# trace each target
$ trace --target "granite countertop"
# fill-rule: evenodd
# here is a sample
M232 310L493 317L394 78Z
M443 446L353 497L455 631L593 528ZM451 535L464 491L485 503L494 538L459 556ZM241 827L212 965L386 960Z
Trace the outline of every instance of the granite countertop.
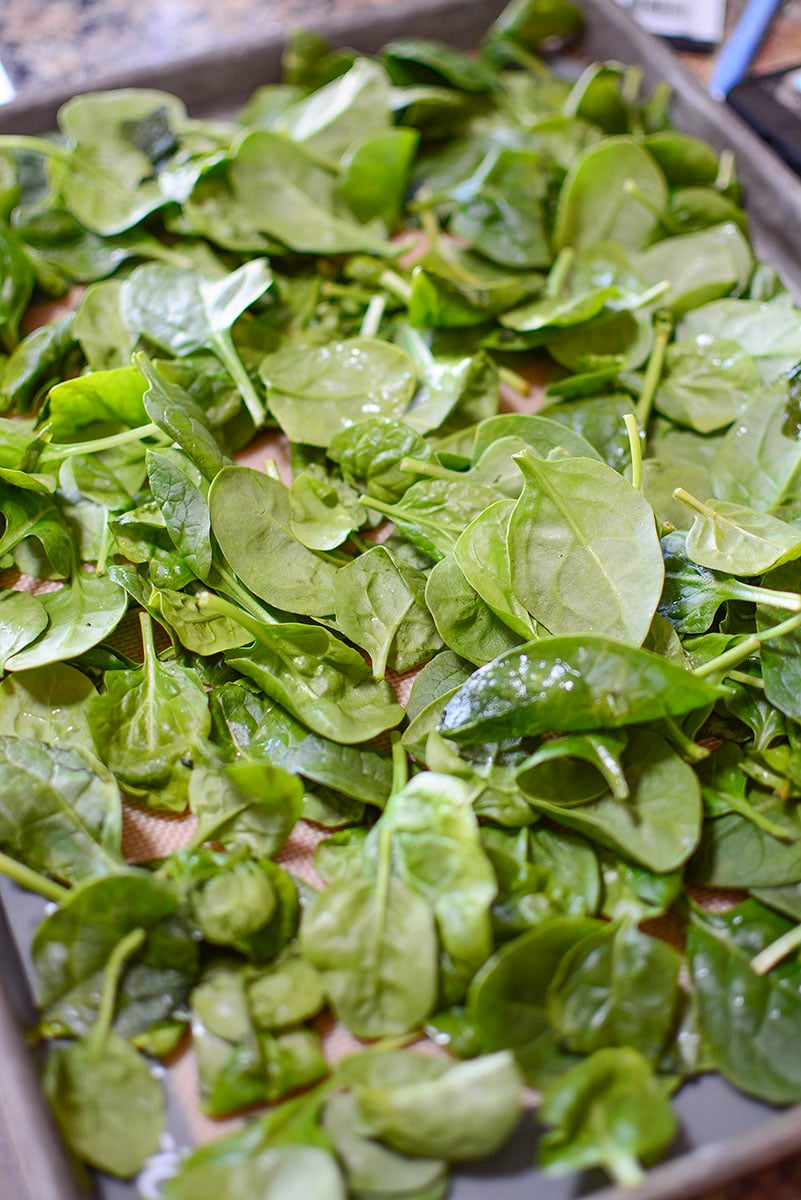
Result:
M15 98L35 97L40 89L58 88L86 90L101 76L136 69L278 33L287 26L302 25L348 12L384 7L387 0L132 0L4 0L0 4L0 103ZM773 70L801 62L801 0L786 0L758 57L759 70ZM714 60L709 55L684 55L686 63L702 78L708 78ZM746 0L728 0L728 24L732 25Z
M183 57L274 35L289 27L312 23L347 13L382 8L389 0L0 0L0 104L13 99L35 99L43 89L87 90L102 76L153 66ZM723 1188L707 1191L695 1200L797 1200L801 1194L801 1153L796 1157ZM768 35L756 62L757 71L770 71L801 63L801 0L786 0ZM682 59L703 81L709 78L715 59L708 55L684 54ZM729 29L745 5L745 0L728 0Z

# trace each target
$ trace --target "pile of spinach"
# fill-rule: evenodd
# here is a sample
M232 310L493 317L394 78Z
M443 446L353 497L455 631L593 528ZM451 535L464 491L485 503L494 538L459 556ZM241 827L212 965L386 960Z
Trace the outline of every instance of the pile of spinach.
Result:
M553 76L536 52L543 42L575 32L579 12L560 0L514 0L472 57L435 42L403 38L369 58L301 33L288 42L283 82L259 89L234 125L191 120L177 98L155 91L98 92L65 105L56 136L0 138L0 568L0 872L54 902L33 941L47 1092L68 1145L89 1165L128 1178L159 1145L164 1098L145 1057L168 1059L192 1034L204 1111L220 1117L271 1104L237 1133L192 1153L164 1189L169 1200L237 1195L441 1199L451 1163L493 1154L519 1124L524 1083L541 1091L539 1161L548 1172L601 1166L628 1184L674 1140L670 1094L687 1078L710 1069L771 1103L801 1101L801 1074L787 1048L801 1034L801 316L773 268L755 260L732 158L672 128L663 91L639 101L637 69L595 63L572 82ZM121 850L122 799L159 812L194 813L198 828L189 845L160 861L128 866ZM316 851L317 889L276 861L300 819L326 832ZM332 1067L322 1051L320 1015L328 1010L369 1047ZM30 301L68 296L67 314L22 336ZM686 925L686 952L651 937L644 923L670 911ZM710 914L692 900L694 888L731 889L735 907ZM142 654L128 659L115 631L138 616ZM266 432L261 470L236 464L236 454ZM534 368L548 383L536 414L524 374ZM407 1045L425 1032L451 1055L434 1058ZM289 444L290 473L274 462L276 433ZM391 683L416 671L403 705Z

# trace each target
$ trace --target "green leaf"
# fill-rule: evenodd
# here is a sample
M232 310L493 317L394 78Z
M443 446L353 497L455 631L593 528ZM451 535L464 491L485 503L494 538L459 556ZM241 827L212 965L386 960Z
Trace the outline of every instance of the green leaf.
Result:
M83 748L41 744L24 736L0 736L0 787L3 791L4 801L0 821L0 845L6 853L36 870L70 883L120 870L124 862L121 852L121 810L119 793L113 780Z
M540 1140L540 1164L547 1173L560 1174L602 1165L621 1186L635 1186L645 1178L639 1163L651 1163L666 1150L676 1136L677 1124L663 1086L655 1078L645 1059L633 1049L602 1049L573 1068L549 1087L543 1098L539 1116L548 1124L555 1127Z
M445 1158L456 1161L486 1157L501 1148L510 1137L520 1119L522 1081L512 1055L504 1051L447 1067L431 1079L397 1083L393 1086L356 1086L355 1093L360 1113L373 1133L399 1152L425 1158Z
M628 250L638 250L649 242L657 222L651 211L626 191L625 184L631 180L644 193L658 212L666 207L667 193L665 178L653 157L630 137L613 137L587 148L575 158L560 191L554 233L556 249L569 246L580 250L600 241L615 241Z
M377 414L392 419L402 416L413 394L416 378L414 364L401 349L377 338L356 337L318 347L284 347L262 361L260 372L268 390L268 406L290 440L326 447L337 434L349 427Z
M162 1087L152 1074L147 1062L133 1046L115 1034L106 1036L101 1052L87 1040L50 1048L42 1084L61 1132L71 1150L92 1166L123 1179L134 1176L158 1149L164 1123L165 1105Z
M510 518L507 540L513 591L536 621L555 635L586 632L640 645L644 639L660 599L663 581L663 563L652 510L639 492L608 466L590 459L543 460L528 452L516 460L525 478L525 488Z
M127 597L124 591L108 577L76 570L67 584L57 591L43 594L40 601L47 614L49 624L39 639L13 654L6 662L6 669L12 671L29 670L76 657L104 640L119 624L127 608Z
M213 841L227 848L247 847L252 853L262 857L274 857L288 839L301 813L303 787L299 779L281 768L270 764L241 762L216 770L201 766L193 770L189 785L189 804L198 821L198 830L193 842Z
M702 1034L718 1069L738 1088L774 1104L794 1103L801 1094L801 1082L795 1058L785 1050L793 1042L801 1017L801 967L796 956L776 966L765 975L757 975L751 967L753 957L791 929L793 924L750 899L723 914L693 910L688 934L687 957L698 1002Z
M658 655L595 635L581 637L542 638L506 653L473 674L448 704L439 731L455 741L470 743L552 731L567 732L620 727L684 714L714 702L722 693L721 689Z
M278 480L247 467L225 467L215 478L209 493L209 506L212 530L229 565L250 590L273 606L288 612L314 616L333 615L336 606L334 586L337 568L330 560L307 549L294 535L291 528L292 514L288 488ZM243 522L242 513L248 513L248 520Z

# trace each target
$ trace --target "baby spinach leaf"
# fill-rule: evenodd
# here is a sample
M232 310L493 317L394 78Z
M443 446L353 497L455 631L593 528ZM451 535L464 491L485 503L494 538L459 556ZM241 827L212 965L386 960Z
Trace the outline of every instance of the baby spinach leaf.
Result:
M477 172L478 187L466 198L455 205L449 224L450 232L492 261L501 265L520 269L547 267L551 260L547 202L551 175L543 156L536 151L508 148L493 150Z
M290 525L293 535L309 549L326 551L334 549L347 539L348 535L359 525L366 515L358 504L346 505L337 489L326 481L309 472L301 472L294 476L289 491L289 501L292 513Z
M32 411L40 398L57 379L68 377L81 355L73 335L73 317L71 313L53 322L41 326L30 333L14 348L0 376L0 409L20 414Z
M46 609L36 597L22 591L7 591L0 594L0 670L6 671L7 660L36 640L46 629L49 619Z
M453 557L468 584L472 587L495 615L519 637L529 638L538 631L537 623L532 619L512 588L510 559L507 548L507 535L510 518L515 506L512 500L500 500L488 505L462 532L453 548Z
M33 291L34 275L18 235L0 220L0 314L0 345L6 351L12 351L19 341L19 326Z
M625 801L630 793L619 761L626 744L625 735L606 733L592 734L572 734L550 739L522 763L516 777L520 789L530 798L541 798L556 804L577 805L598 797L609 790L619 800Z
M0 844L8 855L71 884L95 876L113 873L122 868L121 841L121 810L118 790L110 774L100 770L88 752L78 747L47 745L23 736L1 736L0 741L0 783L5 799L0 821Z
M376 414L393 419L402 415L411 399L416 379L414 365L405 352L381 339L359 337L318 347L285 347L266 357L261 364L260 373L267 387L270 410L291 440L326 447L342 430Z
M214 740L221 744L226 757L240 757L245 760L267 761L354 799L382 807L389 795L392 773L389 759L374 748L366 746L343 746L314 734L264 695L240 681L223 684L210 697Z
M493 870L481 847L478 824L472 810L469 784L445 775L427 772L416 776L390 798L381 820L370 836L374 844L387 824L391 829L393 853L399 872L409 886L425 897L435 916L443 949L467 981L490 955L492 946L489 912L497 887Z
M98 1019L89 1035L77 1042L52 1048L48 1056L43 1085L61 1131L68 1145L91 1165L123 1178L133 1175L157 1149L164 1122L164 1099L162 1088L137 1050L111 1030L116 994L125 960L141 946L146 936L144 928L132 931L113 948L106 969Z
M56 441L75 440L84 428L98 423L111 428L136 428L147 424L148 417L142 399L146 384L136 367L126 366L111 370L97 371L58 383L49 393L47 407L48 418Z
M315 156L283 135L265 130L254 130L241 138L231 162L230 173L235 195L242 204L254 226L294 250L309 253L335 254L363 252L383 256L391 252L388 244L361 225L338 214L336 202L336 175Z
M392 520L400 533L437 562L453 550L460 535L468 525L500 496L496 490L470 480L457 478L425 479L411 485L397 504L386 504L371 496L360 497L364 506L376 510Z
M742 350L737 343L724 338L702 334L693 339L680 340L668 347L665 370L654 401L657 410L678 424L687 426L702 434L714 432L731 424L743 410L760 387L760 377L753 359Z
M182 558L199 579L207 580L212 563L212 551L210 539L210 517L207 503L200 485L199 474L189 459L150 450L147 453L147 467L151 491L157 502L171 539Z
M141 352L135 359L149 385L144 397L145 408L152 421L168 434L209 481L230 461L221 450L202 410L181 387L168 381L156 366Z
M129 870L103 878L86 881L74 889L58 910L45 918L32 941L32 956L38 982L38 998L46 1036L84 1035L95 1020L104 968L111 951L129 931L140 928L147 930L148 938L127 968L122 982L114 1027L122 1038L144 1032L169 1015L185 998L197 972L198 950L186 928L176 919L177 899L171 886L145 872Z
M206 694L195 672L175 662L160 661L155 649L150 618L142 616L142 630L145 659L141 667L106 673L104 695L93 697L87 706L87 714L98 754L125 789L153 806L182 811L186 806L192 758L211 728Z
M755 576L801 556L801 537L796 527L769 514L728 501L712 499L703 504L693 500L692 506L696 512L693 524L687 536L686 549L688 557L701 566L735 575Z
M15 653L6 662L6 669L12 671L29 670L76 657L104 640L118 625L128 607L126 593L108 577L89 573L76 568L68 583L57 591L42 594L40 601L48 616L48 625L40 637Z
M512 1134L521 1116L521 1078L511 1053L502 1051L446 1067L433 1078L384 1086L366 1084L354 1088L360 1114L374 1134L399 1152L425 1158L445 1158L455 1161L484 1157L500 1149Z
M674 1139L677 1127L664 1086L655 1078L646 1060L634 1048L601 1049L553 1082L545 1092L540 1110L541 1119L553 1127L540 1141L540 1164L547 1173L560 1174L602 1165L621 1186L635 1186L644 1179L640 1163L649 1163L661 1155Z
M328 1072L315 1034L301 1027L275 1034L259 1018L260 1005L253 999L261 977L250 968L232 964L220 963L209 968L192 994L193 1036L198 1061L203 1109L211 1116L223 1116L247 1106L279 1099L288 1092L317 1081ZM318 985L312 1004L310 1015L323 1003Z
M258 596L281 610L313 616L324 616L334 613L336 605L334 587L337 568L331 561L307 549L291 531L292 512L288 490L284 484L268 475L246 467L231 467L222 469L214 480L209 493L209 508L213 533L228 563L245 585ZM242 521L242 513L248 513L248 521Z
M528 452L516 459L526 484L509 521L507 540L513 592L535 619L554 634L589 632L641 645L659 602L663 580L663 564L652 511L640 493L605 464L589 459L543 460Z
M210 656L241 647L252 641L252 634L227 616L211 613L204 609L195 596L168 589L152 589L148 600L158 618L166 624L186 649L203 656Z
M374 678L383 680L388 664L401 673L432 657L442 645L424 599L425 577L413 568L405 566L381 545L372 548L339 569L334 580L335 614L338 627L346 637L367 651L371 658Z
M778 508L781 504L798 503L801 493L799 474L801 470L801 441L798 436L797 414L801 392L801 372L793 369L770 384L756 395L723 440L711 464L711 476L714 495L721 499L762 511Z
M478 667L520 643L520 637L502 621L467 581L455 557L447 556L430 570L425 590L426 603L440 637L449 648Z
M701 832L702 808L699 782L693 770L674 752L663 738L649 730L632 730L623 763L630 792L628 800L622 801L609 794L576 806L551 803L540 797L527 797L533 807L556 821L613 850L654 872L661 874L674 871L684 863L698 846Z
M339 1019L358 1037L378 1037L411 1031L433 1011L437 986L437 941L433 915L425 899L390 871L390 830L380 846L377 876L356 874L336 880L316 896L305 913L301 929L301 951L323 977L328 998ZM415 972L409 973L408 964L413 957Z
M775 1104L794 1103L801 1091L801 1081L794 1058L782 1050L794 1036L801 1017L801 965L794 958L779 964L763 976L755 973L751 965L753 957L793 927L790 922L753 900L748 900L723 914L693 910L688 933L688 960L698 1001L702 1034L718 1069L739 1088Z
M667 189L664 175L649 152L629 137L612 137L585 149L574 160L560 191L554 231L556 249L568 246L581 249L601 241L615 241L627 249L636 251L647 244L657 224L653 211L661 211L667 204ZM650 204L647 208L625 189L628 181L634 183L648 198Z
M66 664L53 664L52 666L8 675L0 684L0 735L25 738L43 743L93 751L92 739L85 713L85 701L97 692L90 679L80 671Z
M393 230L402 206L419 140L418 132L408 128L379 128L371 133L360 129L358 138L351 143L342 160L339 193L357 220L364 224L379 219L389 232Z
M559 916L543 922L533 929L503 946L484 965L472 982L468 996L468 1010L477 1031L484 1052L509 1048L513 1050L527 1083L536 1087L558 1074L572 1061L560 1050L547 1016L547 988L564 956L570 949L601 928L600 923L586 917L565 917Z
M269 695L315 732L334 741L349 745L367 740L398 724L403 714L387 682L374 680L362 655L319 626L288 624L264 626L259 634L259 646L245 657L230 652L226 660L232 667L253 680Z
M679 996L678 979L681 957L673 948L624 922L606 926L602 931L585 939L565 955L550 986L548 997L549 1018L563 1045L573 1053L590 1054L605 1047L629 1047L640 1052L655 1068L677 1021Z
M183 1161L177 1175L166 1183L165 1200L218 1200L222 1194L237 1200L237 1191L242 1200L251 1195L259 1195L265 1200L300 1200L313 1195L316 1200L347 1200L345 1184L334 1156L326 1149L316 1145L284 1144L273 1148L261 1145L250 1154L244 1151L234 1155L217 1151L218 1141L214 1141ZM220 1157L211 1157L214 1150Z
M381 501L392 503L400 499L416 477L402 469L401 464L406 457L426 461L433 457L432 451L421 435L402 422L383 417L371 417L343 429L333 437L328 448L328 455L340 465L344 477L352 485L362 488Z
M445 737L467 743L554 731L569 732L617 727L681 715L712 702L722 694L722 690L656 654L593 635L581 637L543 638L508 652L474 673L447 705L439 730Z
M237 318L272 285L272 275L265 259L253 259L222 279L209 279L196 272L162 264L147 264L137 268L123 286L120 299L122 319L131 330L180 358L203 348L211 349L230 373L257 428L264 422L264 411L235 349L230 330Z
M428 1196L428 1190L447 1180L447 1164L442 1160L402 1155L363 1133L360 1127L363 1121L355 1095L351 1092L339 1092L327 1100L323 1115L323 1128L330 1138L337 1154L345 1169L349 1186L355 1194L373 1197L396 1196Z
M635 261L635 270L647 283L653 285L669 278L672 287L659 302L677 316L746 286L753 267L753 256L749 245L736 225L729 222L702 231L664 239L642 251Z
M390 123L390 80L380 64L367 58L357 58L349 70L289 106L276 120L274 128L295 142L301 143L322 160L337 161L358 138L387 128Z
M235 762L217 770L201 766L194 768L190 779L188 796L191 809L198 819L198 830L193 841L199 845L206 841L213 841L227 848L247 847L253 853L262 857L274 857L285 843L300 816L303 793L301 781L280 767L265 763Z

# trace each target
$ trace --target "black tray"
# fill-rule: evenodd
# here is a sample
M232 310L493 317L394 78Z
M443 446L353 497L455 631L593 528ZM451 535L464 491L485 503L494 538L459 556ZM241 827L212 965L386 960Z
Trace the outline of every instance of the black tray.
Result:
M801 1149L801 1105L782 1112L737 1093L718 1076L712 1074L683 1086L675 1105L681 1129L670 1159L650 1172L646 1183L634 1191L607 1187L598 1172L549 1180L531 1166L534 1152L530 1117L504 1153L491 1161L457 1173L450 1200L567 1200L590 1195L596 1200L683 1200L705 1186L716 1187ZM0 1057L4 1066L0 1093L0 1196L5 1200L135 1200L138 1187L99 1176L84 1187L76 1181L38 1088L35 1060L24 1043L23 1028L33 1020L28 945L46 906L40 899L0 879ZM801 298L801 181L726 108L714 103L668 48L643 31L611 0L581 0L587 21L579 52L586 59L613 59L641 65L647 89L664 80L674 88L673 116L678 127L736 154L738 173L744 184L754 243L759 254L778 268L788 286ZM96 87L147 86L162 88L183 97L193 115L223 115L238 108L256 87L279 77L282 40L271 36L151 68L97 79ZM466 48L474 46L487 26L504 7L504 0L409 0L407 4L306 23L334 41L371 53L391 38L408 34L439 38ZM16 101L0 107L0 132L35 133L54 128L57 109L72 93L53 89L33 101ZM167 1074L169 1132L178 1147L189 1145L188 1124L171 1090Z

